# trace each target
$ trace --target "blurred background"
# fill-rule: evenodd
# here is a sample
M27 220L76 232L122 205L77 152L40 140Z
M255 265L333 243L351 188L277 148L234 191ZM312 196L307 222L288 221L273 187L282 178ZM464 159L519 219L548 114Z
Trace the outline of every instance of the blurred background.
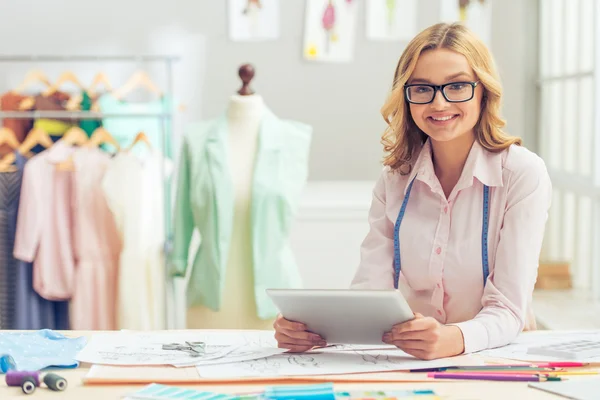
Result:
M600 3L595 0L415 0L411 1L327 0L176 0L164 3L135 0L105 0L101 2L22 0L0 1L0 38L0 84L2 93L19 93L18 102L5 97L1 110L23 112L23 118L52 120L58 116L39 112L49 110L65 112L63 129L47 124L52 141L60 139L71 126L81 126L81 112L92 112L121 145L135 143L136 133L145 132L154 149L160 149L166 160L161 169L172 180L159 182L164 200L164 212L152 217L166 221L156 228L164 238L167 251L172 237L171 213L178 194L174 187L183 135L190 123L220 116L242 84L237 69L248 62L256 70L250 85L277 117L303 122L313 128L307 174L289 238L304 287L348 287L359 260L359 246L367 230L367 216L373 185L381 170L382 148L379 140L385 126L379 111L391 86L395 65L406 44L417 32L437 22L463 21L485 41L494 55L504 88L503 115L507 122L506 132L523 138L525 146L544 158L554 183L554 197L541 259L534 308L541 327L556 329L600 328L600 113L600 70ZM185 299L185 282L173 282L161 258L166 281L166 328L191 326ZM68 99L47 109L41 106L39 95L66 93ZM109 114L128 114L140 125L125 129ZM156 122L135 120L138 113L156 113ZM197 234L190 250L190 264L199 241ZM116 103L101 98L115 92ZM13 252L7 244L5 265ZM16 139L22 143L28 131ZM108 138L101 146L111 147ZM133 282L118 282L125 287Z

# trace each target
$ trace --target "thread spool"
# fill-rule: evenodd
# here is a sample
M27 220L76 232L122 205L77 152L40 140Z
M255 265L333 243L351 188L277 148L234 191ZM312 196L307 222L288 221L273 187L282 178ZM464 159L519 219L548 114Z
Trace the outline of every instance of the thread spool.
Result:
M32 394L36 389L40 385L39 372L35 371L8 371L6 374L6 382L7 386L20 386L24 394Z
M4 373L11 370L15 370L16 368L16 364L12 356L8 355L2 355L4 356L0 356L0 373Z
M43 381L46 385L50 389L54 391L64 391L67 387L67 380L62 377L56 374L53 373L49 373L44 376Z

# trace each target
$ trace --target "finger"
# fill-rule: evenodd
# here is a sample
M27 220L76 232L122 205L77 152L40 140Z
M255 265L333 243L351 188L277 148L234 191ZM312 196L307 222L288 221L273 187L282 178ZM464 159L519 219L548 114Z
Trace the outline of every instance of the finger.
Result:
M402 350L404 351L408 354L419 359L426 360L424 359L429 359L428 354L429 356L429 353L423 350L405 349L407 350Z
M414 313L415 317L415 318L419 319L420 318L425 318L422 314L418 313Z
M287 343L295 345L308 346L314 346L314 342L310 340L298 339L293 338L288 335L284 332L278 331L280 332L276 332L275 337L278 343Z
M427 346L426 343L420 340L393 340L392 344L404 351L407 352L407 350L426 350Z
M325 340L319 335L311 332L305 331L298 331L283 329L279 329L279 333L280 332L291 338L299 340L303 340L308 341L312 343L321 343Z
M415 331L423 331L431 328L436 326L436 321L432 318L415 318L414 320L408 321L404 323L396 325L391 329L394 334L399 334L404 332Z
M305 331L307 328L305 324L298 322L292 321L285 319L282 315L278 316L275 322L276 326L284 329L296 331Z
M429 342L434 341L434 336L431 330L426 330L422 331L410 331L393 334L392 335L393 340L419 340Z
M305 346L299 345L292 343L278 343L278 347L283 349L287 349L289 353L298 353L305 352L312 349L314 347L312 346Z

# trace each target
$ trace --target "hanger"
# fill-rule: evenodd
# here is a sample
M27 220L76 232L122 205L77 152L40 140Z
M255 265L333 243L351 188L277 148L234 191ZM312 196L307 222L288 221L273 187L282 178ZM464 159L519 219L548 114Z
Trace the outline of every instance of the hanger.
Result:
M84 130L77 126L73 126L65 132L60 140L62 144L63 143L70 145L76 145L80 146L85 144L88 140L88 135Z
M120 149L120 145L116 139L105 129L102 127L97 127L93 132L90 138L83 146L90 147L97 147L105 143L111 144L113 146L119 151Z
M52 85L51 84L48 79L44 72L40 70L33 70L28 73L21 84L11 91L18 94L24 91L28 87L33 84L37 83L41 83L48 87Z
M69 145L85 146L89 139L86 132L77 126L73 126L65 132L59 142ZM75 169L72 156L69 156L68 159L58 163L57 162L56 169L60 171L74 171Z
M126 150L126 151L130 151L137 143L141 142L145 143L150 150L154 149L150 141L147 136L144 132L139 132L136 136L131 144Z
M94 78L91 84L88 89L88 93L92 96L96 95L97 93L95 88L101 84L103 84L107 91L112 91L113 89L112 85L106 74L103 72L99 72Z
M4 144L5 143L9 145L13 150L15 150L19 147L21 143L18 140L13 130L9 128L4 127L0 127L0 145Z
M128 94L137 87L141 86L145 88L151 92L160 96L162 96L162 93L155 83L153 82L145 71L140 70L135 72L129 80L121 87L117 89L112 93L115 98L121 100Z
M30 154L31 149L35 146L39 144L46 148L50 148L54 143L47 132L43 129L34 127L27 135L25 139L16 149L19 153L26 156ZM3 157L0 161L0 165L4 166L12 164L15 160L15 153L9 153Z
M4 127L0 127L0 144L8 144L14 151L18 148L20 144L17 139L13 131L9 128ZM17 170L16 166L12 165L12 162L3 163L0 159L0 172L13 172ZM14 153L9 153L12 154L14 158Z
M56 92L60 86L67 82L71 82L75 84L79 89L84 90L84 88L77 77L73 72L69 71L64 71L59 77L57 81L53 84L45 91L43 93L44 96L48 96Z

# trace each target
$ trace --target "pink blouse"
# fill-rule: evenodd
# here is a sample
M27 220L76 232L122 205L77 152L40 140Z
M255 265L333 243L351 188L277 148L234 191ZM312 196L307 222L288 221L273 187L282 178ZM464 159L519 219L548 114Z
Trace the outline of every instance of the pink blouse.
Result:
M459 181L447 200L434 172L430 142L426 141L409 175L402 175L385 167L375 186L369 217L370 229L361 247L361 262L351 286L358 289L388 289L394 287L394 226L409 183L415 179L399 232L401 263L399 288L414 311L437 319L440 323L457 325L464 334L465 354L510 343L522 331L532 314L530 308L544 232L552 195L552 187L543 159L522 147L514 145L499 154L486 151L476 140L469 154ZM490 186L488 244L489 276L484 289L482 260L483 185Z

